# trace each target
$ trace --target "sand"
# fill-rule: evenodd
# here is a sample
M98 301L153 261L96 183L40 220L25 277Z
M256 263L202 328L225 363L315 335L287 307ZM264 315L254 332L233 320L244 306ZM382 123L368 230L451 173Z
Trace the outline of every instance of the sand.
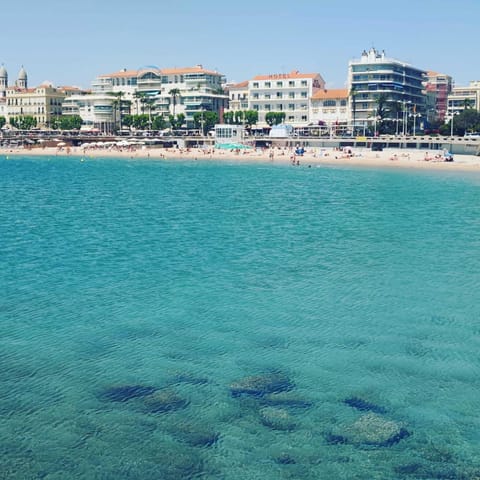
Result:
M295 155L293 149L276 148L268 149L248 149L234 151L210 148L203 149L155 148L148 147L128 148L113 147L105 148L59 147L31 148L9 148L0 148L0 155L7 159L14 156L70 156L79 157L80 161L86 161L98 158L112 157L134 159L170 159L206 161L210 160L246 163L250 162L307 166L315 166L322 165L407 168L480 171L480 156L468 155L454 155L454 162L445 162L442 151L408 149L387 149L381 152L374 152L365 148L348 149L344 151L331 148L307 148L303 156Z

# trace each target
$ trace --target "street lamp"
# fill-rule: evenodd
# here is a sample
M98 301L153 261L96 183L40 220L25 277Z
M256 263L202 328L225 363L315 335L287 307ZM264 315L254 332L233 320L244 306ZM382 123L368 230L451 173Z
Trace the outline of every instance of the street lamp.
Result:
M421 114L419 113L414 113L409 115L412 117L413 117L413 136L417 135L416 134L416 119L417 117L421 117Z
M412 101L408 100L409 101L403 100L403 135L406 136L408 132L407 120L408 118L407 105L411 104L411 102Z
M453 112L452 114L451 121L451 137L453 137L454 121L454 117L459 114L458 110L457 112Z

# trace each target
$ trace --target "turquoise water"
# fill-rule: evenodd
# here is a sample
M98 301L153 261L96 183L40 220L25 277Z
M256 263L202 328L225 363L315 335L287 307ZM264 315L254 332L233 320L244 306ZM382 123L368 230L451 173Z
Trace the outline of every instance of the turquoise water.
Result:
M0 450L0 478L11 479L401 479L472 479L480 477L480 251L480 175L471 173L276 166L161 161L95 160L1 157L0 162Z

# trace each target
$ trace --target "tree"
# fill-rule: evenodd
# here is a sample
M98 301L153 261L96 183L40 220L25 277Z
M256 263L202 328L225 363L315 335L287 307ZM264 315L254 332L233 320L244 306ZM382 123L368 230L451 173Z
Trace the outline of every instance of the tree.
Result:
M179 114L175 116L173 115L169 115L169 122L171 126L172 129L178 129L182 127L185 122L185 115L183 114Z
M21 130L29 130L37 125L37 121L35 117L31 116L25 116L21 117L14 117L10 119L10 124L16 128L20 129Z
M201 128L204 135L218 123L218 115L216 112L206 111L201 112L196 112L193 117L195 128Z
M175 115L176 99L178 98L176 97L180 95L180 90L177 88L173 88L168 92L170 96L171 94L172 99L173 109L172 114Z
M163 130L167 127L167 123L165 119L162 115L158 115L154 117L152 124L152 128L155 130Z
M61 116L57 116L52 118L51 122L51 126L53 129L66 130L79 130L83 122L81 117L78 115L63 115Z
M223 119L224 117L224 122L227 124L233 124L234 122L234 113L236 112L230 111L228 112L224 112Z
M258 111L256 110L246 110L248 111L244 111L244 118L246 125L250 126L255 125L258 121Z
M380 93L376 98L376 103L377 105L375 110L374 115L375 116L374 121L377 125L377 131L380 133L385 133L386 125L384 125L385 120L388 109L388 96L384 93Z
M234 116L234 123L237 125L239 125L243 123L244 117L244 111L235 111Z
M352 133L355 134L356 113L356 96L357 92L356 87L355 85L352 85L350 91L350 95L352 110Z
M123 91L119 91L117 92L108 92L108 96L109 95L116 97L112 102L113 109L114 115L113 114L114 119L114 123L116 126L116 120L117 114L116 116L115 112L118 112L119 123L119 129L121 129L122 125L122 97L124 96L124 92ZM116 127L115 130L117 129Z
M285 112L268 112L265 117L265 120L267 124L271 126L280 124L284 121L285 117Z
M0 116L0 129L4 127L6 123L6 118L2 116Z

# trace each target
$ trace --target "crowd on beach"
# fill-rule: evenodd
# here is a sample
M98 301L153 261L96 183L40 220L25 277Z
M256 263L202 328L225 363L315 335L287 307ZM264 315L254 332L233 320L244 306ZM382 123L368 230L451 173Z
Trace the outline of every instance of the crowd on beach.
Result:
M308 166L325 164L367 166L386 166L417 167L460 168L480 171L480 157L472 155L456 155L455 159L448 151L405 149L385 149L381 151L373 151L367 148L339 147L330 148L290 146L286 147L282 146L238 148L223 148L212 146L206 146L191 148L175 146L167 148L137 144L120 145L95 143L91 145L84 145L76 147L64 145L60 145L53 147L0 147L0 155L11 156L20 155L73 156L80 157L84 160L97 157L119 157L133 159L140 158L160 159L223 160L245 162L266 162L299 166ZM444 167L440 165L447 163Z

